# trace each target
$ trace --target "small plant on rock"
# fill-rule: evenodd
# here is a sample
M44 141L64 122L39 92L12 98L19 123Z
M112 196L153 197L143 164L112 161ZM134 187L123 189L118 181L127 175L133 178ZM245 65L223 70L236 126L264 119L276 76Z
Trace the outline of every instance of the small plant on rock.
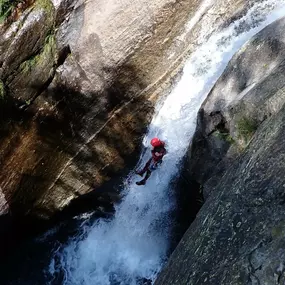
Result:
M4 22L10 15L11 14L13 10L17 5L20 1L18 0L0 0L0 23Z
M247 118L243 117L245 118L242 118L238 121L237 126L238 132L241 139L245 139L243 140L247 143L251 138L255 132L258 126L256 121L252 119Z
M235 142L235 141L232 137L229 132L224 132L217 130L214 132L214 136L220 139L221 140L225 141L231 144L234 144Z

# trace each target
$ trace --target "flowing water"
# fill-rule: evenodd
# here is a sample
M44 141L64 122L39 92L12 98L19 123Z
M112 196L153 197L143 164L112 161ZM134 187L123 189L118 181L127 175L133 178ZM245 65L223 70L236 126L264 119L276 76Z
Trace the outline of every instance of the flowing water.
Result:
M157 107L156 113L144 138L144 144L139 165L143 165L150 156L149 142L152 137L157 136L166 141L168 152L159 170L155 171L145 186L135 186L136 179L141 179L131 174L126 179L125 186L122 190L124 197L121 203L116 206L116 211L112 219L99 219L92 226L84 224L88 217L83 219L82 233L56 249L47 271L51 277L50 284L57 284L52 277L62 273L64 285L97 285L118 284L123 285L142 284L143 280L154 280L166 260L169 247L172 224L172 213L175 208L175 198L169 186L179 172L179 167L188 147L195 129L196 115L201 104L233 55L245 42L264 27L285 14L285 0L272 1L268 0L257 3L250 9L244 17L233 23L223 30L216 33L206 40L206 31L204 42L190 57L184 67L183 74L170 93Z

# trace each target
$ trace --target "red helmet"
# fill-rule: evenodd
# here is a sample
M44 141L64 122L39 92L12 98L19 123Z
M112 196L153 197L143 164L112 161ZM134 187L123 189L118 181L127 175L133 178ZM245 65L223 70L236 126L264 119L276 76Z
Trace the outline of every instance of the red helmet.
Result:
M151 145L154 147L164 146L164 144L161 140L157 138L153 138L151 141Z

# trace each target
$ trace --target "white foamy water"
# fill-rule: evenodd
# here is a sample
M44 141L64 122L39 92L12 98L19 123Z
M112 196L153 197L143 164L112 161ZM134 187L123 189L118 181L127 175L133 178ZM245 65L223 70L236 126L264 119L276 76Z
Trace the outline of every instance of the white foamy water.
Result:
M150 125L143 142L147 147L151 138L157 136L166 141L168 152L160 169L153 173L146 186L136 186L134 182L141 178L132 175L122 191L125 195L123 200L116 208L116 213L111 220L99 220L91 227L85 226L84 235L72 240L67 244L58 249L50 264L49 273L55 276L59 271L64 274L63 284L70 285L109 285L113 284L128 285L137 284L142 277L154 281L166 258L172 221L170 215L175 207L175 200L169 184L178 173L181 160L185 154L194 132L197 112L203 101L233 55L245 42L264 27L285 14L285 0L271 1L267 0L254 5L244 17L218 33L213 35L199 47L195 53L191 55L184 68L182 77L162 104L157 105L157 111ZM141 165L147 161L150 155L150 149L142 150Z

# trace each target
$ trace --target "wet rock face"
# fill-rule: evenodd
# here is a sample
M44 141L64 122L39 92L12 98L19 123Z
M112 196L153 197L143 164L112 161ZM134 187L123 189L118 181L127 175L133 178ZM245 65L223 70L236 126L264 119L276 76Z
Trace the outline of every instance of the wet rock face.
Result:
M284 194L285 147L283 143L285 127L284 66L285 19L283 18L267 27L246 44L234 57L204 103L200 111L197 128L190 154L191 177L202 183L205 192L206 200L197 217L180 242L155 284L225 284L282 284L284 280ZM207 158L206 153L211 154Z
M200 1L192 1L191 5L187 1L157 0L150 3L146 1L106 1L96 0L87 2L68 0L56 1L39 0L25 2L17 12L13 12L6 21L0 23L0 85L1 131L0 150L1 172L0 176L1 198L0 208L4 214L8 209L13 216L34 216L47 219L70 203L74 199L102 186L112 177L124 169L130 160L134 161L140 147L140 138L145 129L153 111L153 103L161 91L159 82L170 70L177 58L169 59L167 63L162 59L169 57L168 50L176 36L183 31L183 25L195 11Z
M194 50L207 35L239 14L251 1L235 1L232 6L222 1L216 1L200 10L191 27L184 25L196 13L202 1L195 0L172 1L174 0L136 1L97 0L89 1L61 0L38 0L20 2L21 8L11 14L8 20L0 25L0 94L1 122L0 159L1 163L0 184L5 211L9 208L11 213L17 217L27 215L48 218L78 197L100 187L134 161L140 147L141 137L153 113L153 102L170 86L172 77L176 74L186 54Z
M250 145L241 158L227 171L214 191L206 201L195 221L191 226L176 249L164 271L155 284L267 284L278 284L277 280L283 280L284 260L284 183L285 151L284 144L280 143L284 140L285 120L285 110L283 107L278 113L274 115L260 127Z
M263 30L243 47L233 58L205 101L200 110L198 116L198 124L191 148L189 152L190 161L189 166L189 172L190 176L201 184L205 185L205 195L207 196L210 192L212 187L216 185L223 173L228 167L243 151L248 144L260 124L272 115L277 113L284 104L284 76L283 76L285 52L285 36L284 32L285 20L281 19L272 25Z

